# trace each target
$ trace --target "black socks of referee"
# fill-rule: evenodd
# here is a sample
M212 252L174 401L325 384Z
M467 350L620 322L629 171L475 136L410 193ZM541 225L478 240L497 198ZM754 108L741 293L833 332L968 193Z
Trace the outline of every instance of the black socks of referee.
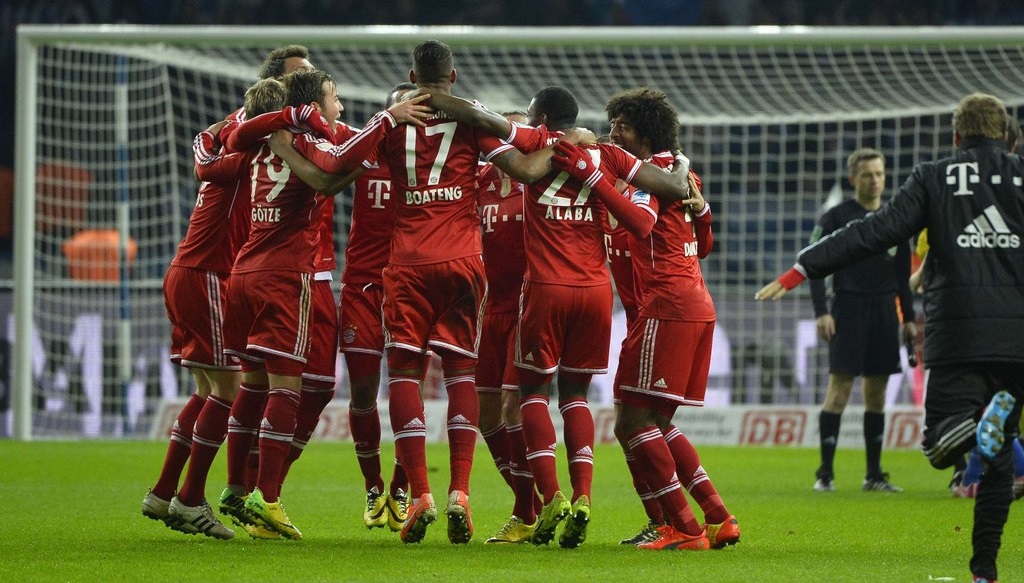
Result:
M839 432L841 415L824 411L820 411L819 422L821 465L817 473L817 478L831 478L834 476L833 465Z
M884 413L864 412L863 429L865 443L866 459L866 468L867 470L866 479L878 479L882 477L882 471L880 463L881 454L884 437L885 418Z

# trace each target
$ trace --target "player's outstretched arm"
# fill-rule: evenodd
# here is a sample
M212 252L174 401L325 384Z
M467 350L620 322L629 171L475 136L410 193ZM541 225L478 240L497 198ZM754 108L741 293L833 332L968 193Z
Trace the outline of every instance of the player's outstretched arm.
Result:
M774 281L766 285L756 292L754 298L759 301L770 300L777 300L782 297L790 290L796 287L806 279L806 275L799 264L795 264L794 266L780 276Z
M430 94L427 103L435 109L442 111L457 121L469 124L495 135L502 139L509 139L512 134L512 123L500 114L490 111L476 103L449 94Z
M268 140L268 144L273 152L282 159L301 180L322 194L329 196L334 196L343 190L358 178L366 169L361 167L345 175L334 175L326 172L300 154L294 147L292 143L293 136L289 130L279 130L274 132Z
M660 198L669 202L680 201L692 201L689 190L689 160L685 156L679 155L671 173L648 162L644 162L632 180L631 184Z
M279 129L289 128L293 133L312 132L318 136L333 142L335 136L327 122L316 108L306 104L298 107L286 106L282 110L265 113L246 121L238 126L226 140L225 144L231 151L240 152L255 146L260 139Z
M597 136L590 129L582 127L577 127L566 130L560 140L575 145L592 145L597 143Z
M552 169L551 161L553 150L550 146L526 155L515 148L512 148L504 151L490 159L492 163L513 179L524 184L532 184L549 173Z

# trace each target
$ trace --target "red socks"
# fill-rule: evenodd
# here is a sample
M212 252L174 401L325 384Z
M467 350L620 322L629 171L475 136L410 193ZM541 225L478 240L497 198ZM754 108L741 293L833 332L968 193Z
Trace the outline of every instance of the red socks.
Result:
M171 431L168 447L161 473L152 490L155 495L168 501L175 495L181 475L191 453L193 431L195 423L207 400L194 393L185 404L176 419Z
M379 413L375 404L371 409L358 409L350 408L348 413L351 433L355 446L355 451L360 470L364 479L365 490L369 491L376 486L379 492L383 492L383 484L380 454L381 427Z
M419 378L392 378L389 383L390 392L389 411L394 436L397 455L408 476L412 499L419 498L422 494L430 492L426 469L425 450L426 429L424 411L419 392Z
M677 530L692 535L698 535L701 530L685 498L675 471L675 463L661 432L656 426L649 426L640 430L628 437L629 447L642 471L655 499L660 503L664 515Z
M559 408L563 418L564 426L564 438L569 461L569 473L573 491L572 502L584 494L590 499L594 468L593 463L593 448L595 437L595 429L593 417L585 398L573 398L560 403Z
M557 477L555 456L556 438L554 427L551 421L547 397L533 395L522 398L520 407L523 431L526 445L526 455L538 490L545 504L550 503L559 486Z
M228 422L227 453L227 484L245 487L247 492L252 491L246 480L246 469L247 459L257 439L259 423L263 413L268 393L268 386L242 383L240 389L232 406Z
M448 396L447 423L447 432L449 443L451 478L449 492L459 490L469 494L469 479L472 468L478 431L477 427L479 420L479 406L474 373L471 371L461 375L446 377L444 381Z
M226 436L228 419L232 404L211 394L196 421L188 472L178 496L182 503L188 506L198 506L205 498L205 490L208 474L218 451Z
M717 491L701 464L698 452L689 440L674 426L668 426L664 438L675 461L677 474L682 485L700 506L705 515L705 522L715 524L723 522L729 517L729 513Z
M280 388L275 388L270 390L264 415L260 424L259 437L259 446L260 464L257 484L263 494L265 501L272 503L277 501L280 495L281 473L283 463L290 450L295 428L300 395L292 390Z

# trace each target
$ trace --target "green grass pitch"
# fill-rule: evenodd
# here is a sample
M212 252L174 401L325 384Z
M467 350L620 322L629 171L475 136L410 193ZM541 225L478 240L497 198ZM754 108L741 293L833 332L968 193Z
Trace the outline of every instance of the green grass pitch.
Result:
M894 483L907 489L903 494L861 493L863 451L840 450L837 462L837 493L812 493L817 450L701 447L702 459L724 500L742 524L741 544L716 552L650 552L617 545L617 541L636 532L646 522L618 448L598 445L593 493L594 512L587 542L576 551L550 547L483 545L483 541L499 528L511 510L511 495L494 468L485 447L478 447L470 494L476 535L467 547L448 544L444 516L432 526L422 544L404 545L389 531L364 529L360 520L364 494L351 443L313 443L294 466L283 495L291 518L304 534L303 542L252 540L241 530L231 542L183 535L141 516L140 501L157 476L166 446L157 442L0 442L4 471L0 486L0 579L7 581L380 581L541 582L586 581L663 581L760 582L829 581L876 582L970 581L968 566L973 501L951 498L945 487L950 473L932 470L918 451L885 451L883 461ZM1021 501L1012 508L999 560L1001 582L1024 581L1024 530ZM446 446L429 445L430 482L440 504L447 487ZM217 497L225 477L222 452L209 479L209 498ZM560 449L561 484L570 490ZM394 450L385 444L384 459L391 459Z

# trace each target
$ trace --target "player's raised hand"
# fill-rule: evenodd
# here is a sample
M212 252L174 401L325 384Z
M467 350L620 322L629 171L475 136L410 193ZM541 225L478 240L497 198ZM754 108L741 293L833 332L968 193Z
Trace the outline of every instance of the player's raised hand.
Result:
M554 144L554 155L551 161L553 167L567 173L590 186L603 178L603 174L595 165L587 151L568 142L560 140Z
M434 114L434 110L424 102L431 97L429 93L423 93L410 98L404 98L388 108L388 112L393 116L397 123L408 123L419 126L425 126L424 120Z
M680 201L689 205L692 212L696 214L702 212L704 209L706 202L701 193L701 182L692 171L687 174L689 186L689 197Z

